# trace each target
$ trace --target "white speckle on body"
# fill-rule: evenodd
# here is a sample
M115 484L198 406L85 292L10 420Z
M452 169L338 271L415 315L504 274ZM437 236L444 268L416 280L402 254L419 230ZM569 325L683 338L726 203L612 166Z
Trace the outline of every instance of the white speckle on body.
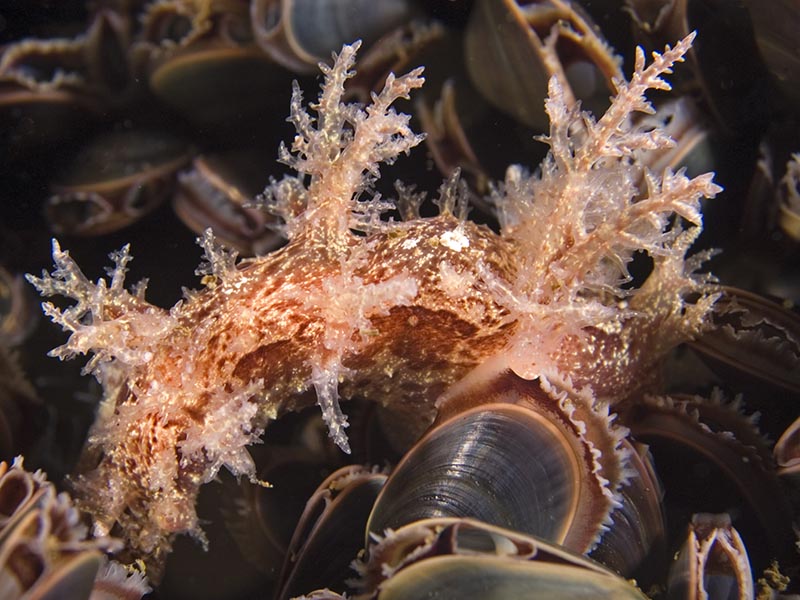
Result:
M469 246L469 240L460 227L446 232L440 236L440 242L446 247L457 252L460 251Z

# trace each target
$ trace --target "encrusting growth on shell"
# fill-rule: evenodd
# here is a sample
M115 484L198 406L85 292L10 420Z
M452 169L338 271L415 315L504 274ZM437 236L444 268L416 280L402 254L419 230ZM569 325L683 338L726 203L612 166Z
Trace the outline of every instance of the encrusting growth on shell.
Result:
M649 89L670 89L661 76L690 49L691 35L646 64L640 49L631 82L617 82L617 93L607 113L597 121L566 100L556 80L551 83L547 111L551 119L550 154L536 175L513 166L495 194L501 234L467 220L457 180L442 188L439 217L419 218L411 205L403 222L385 218L396 205L373 191L381 163L389 163L423 140L390 105L422 85L421 68L399 78L392 75L367 107L341 102L358 45L345 46L326 75L313 117L303 106L299 87L293 91L290 120L298 131L290 147L280 149L280 158L298 173L269 185L262 203L283 219L288 245L266 256L243 260L217 246L210 232L203 236L205 289L191 292L169 311L146 303L144 282L128 293L123 286L129 250L114 253L110 282L89 283L67 253L54 241L55 272L28 279L44 294L72 297L77 304L62 311L46 303L45 312L72 335L53 355L94 354L85 368L102 382L106 392L75 483L83 508L92 513L98 534L118 525L133 552L158 565L169 550L175 533L186 532L203 539L194 507L199 488L225 466L234 474L256 477L246 446L257 441L269 421L308 404L312 387L334 441L345 451L348 446L339 398L355 395L382 402L427 424L435 416L435 399L478 365L492 359L526 378L608 413L607 405L639 391L667 350L702 331L715 296L705 276L692 274L702 258L685 260L686 252L701 229L699 201L720 191L707 174L690 180L681 172L648 173L636 156L672 142L658 130L639 130L629 118L634 111L653 111L643 94ZM652 256L654 268L642 287L631 287L627 266L637 250ZM411 192L400 190L407 201L418 202Z

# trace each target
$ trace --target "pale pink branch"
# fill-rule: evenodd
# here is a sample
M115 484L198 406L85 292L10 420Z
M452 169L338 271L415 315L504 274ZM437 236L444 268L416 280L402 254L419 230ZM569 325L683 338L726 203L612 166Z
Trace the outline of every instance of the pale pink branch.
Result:
M653 62L645 69L645 57L642 48L637 46L634 72L629 83L617 82L617 92L610 107L599 121L590 127L587 143L576 152L578 168L588 168L599 159L609 155L623 155L638 147L626 134L630 128L627 122L631 113L636 112L653 113L652 105L645 99L645 94L649 89L670 90L671 86L661 76L672 72L671 67L677 62L682 62L684 56L690 48L696 32L692 32L671 48L668 44L663 53L652 52ZM645 137L639 139L637 143L653 143L659 140Z

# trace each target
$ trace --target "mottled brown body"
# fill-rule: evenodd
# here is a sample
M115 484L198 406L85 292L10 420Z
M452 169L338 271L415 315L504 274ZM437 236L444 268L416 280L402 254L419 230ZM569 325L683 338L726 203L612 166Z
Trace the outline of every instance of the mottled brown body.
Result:
M463 290L463 297L454 299L442 290L439 262L443 261L461 273L471 272L478 261L488 262L504 277L512 264L502 240L487 228L459 221L450 215L400 225L388 234L376 234L366 242L371 250L368 262L353 271L365 284L380 283L402 271L413 272L419 291L411 304L390 309L387 314L370 316L371 329L352 334L360 350L343 357L343 364L357 373L343 388L346 396L357 395L397 407L405 403L429 405L446 386L504 346L514 324L503 321L507 313L477 288ZM185 368L196 369L204 385L244 385L259 378L271 383L263 392L264 417L268 419L283 412L304 407L311 399L301 395L308 389L309 362L321 347L326 322L320 315L304 310L296 295L311 294L341 269L338 253L316 248L300 238L273 255L241 262L232 282L221 283L201 293L181 310L179 320L182 325L139 376L142 382L154 380L180 388ZM467 250L453 251L441 246L441 234L460 227L471 243ZM202 415L202 398L192 410Z
M308 394L311 364L324 350L322 336L327 325L324 316L305 310L298 296L317 293L323 282L341 270L342 254L303 238L266 257L241 262L227 280L214 282L172 313L178 324L148 362L131 373L116 408L137 405L137 391L149 389L155 381L161 398L184 398L169 419L162 419L158 403L141 418L126 423L123 443L102 457L96 470L87 476L89 494L82 494L84 505L110 527L116 521L125 522L125 529L141 529L141 539L149 539L144 530L152 513L144 500L149 494L153 464L147 458L178 448L178 484L170 501L185 508L158 518L158 528L173 531L195 530L197 523L181 518L195 502L205 464L197 465L181 456L180 445L188 428L205 426L211 396L260 381L250 400L260 407L250 426L258 430L287 410L297 410L313 403L313 396ZM457 299L444 292L440 262L478 281L474 266L481 261L506 278L513 264L507 243L487 228L445 215L396 225L389 234L378 233L365 240L371 251L368 260L353 271L366 284L380 283L402 271L413 272L419 288L413 302L370 317L370 329L353 333L358 350L342 357L342 364L354 374L339 386L342 396L373 400L412 416L422 429L435 416L434 401L450 385L488 357L500 352L515 329L505 310L477 287L462 289ZM107 480L124 481L128 515L118 513L101 491ZM449 249L441 239L457 229L469 245L459 250ZM139 551L160 553L146 543ZM354 236L354 245L364 242Z

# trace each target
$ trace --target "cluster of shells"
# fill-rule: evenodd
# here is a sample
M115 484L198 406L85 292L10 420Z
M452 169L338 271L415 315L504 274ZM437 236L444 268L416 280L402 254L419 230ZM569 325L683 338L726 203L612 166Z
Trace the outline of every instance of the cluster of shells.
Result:
M105 553L119 550L120 543L107 538L87 539L87 527L80 522L79 514L66 493L58 493L53 485L41 471L32 472L25 470L22 457L16 457L10 467L6 462L0 462L0 595L4 598L27 598L39 600L54 600L58 598L91 598L95 600L122 600L140 598L151 590L143 574L135 569L128 569L106 557Z
M791 304L800 300L800 97L800 62L792 50L800 20L797 3L773 0L769 4L689 0L614 3L493 0L422 2L407 0L97 0L71 4L86 19L76 24L37 5L15 25L0 58L0 119L5 197L0 216L0 461L24 452L30 464L46 467L58 482L74 467L99 394L69 366L44 361L56 333L44 326L21 276L48 264L46 239L57 233L91 269L123 241L133 240L142 272L162 275L169 261L174 288L152 290L169 305L190 278L197 256L172 258L206 227L243 254L263 254L281 243L268 216L249 205L277 172L273 166L278 140L288 138L285 120L292 78L312 87L318 63L355 38L365 42L350 91L354 99L367 99L389 72L426 64L426 94L405 108L427 134L428 154L411 162L412 180L424 185L460 169L475 196L474 218L493 224L491 208L480 201L510 162L536 165L544 150L532 138L548 129L543 106L549 78L558 76L570 96L600 114L636 43L655 48L699 30L685 70L676 74L671 104L658 109L677 145L673 152L649 160L652 169L715 170L727 191L707 209L707 243L725 251L713 268L725 285L710 333L676 351L660 376L663 394L617 405L617 425L579 406L554 401L537 384L506 372L464 382L442 395L436 420L422 437L389 410L355 401L349 408L353 466L331 446L315 412L291 415L270 428L269 443L251 450L267 487L223 477L201 495L199 515L208 521L209 551L180 539L153 597L175 598L294 597L324 598L617 597L723 598L788 597L800 587L795 529L800 484L800 319ZM0 465L0 597L97 597L102 574L124 568L103 566L101 552L118 550L114 540L88 540L68 499L19 462ZM620 497L608 497L597 470L620 481ZM137 598L149 589L133 571L134 592Z

